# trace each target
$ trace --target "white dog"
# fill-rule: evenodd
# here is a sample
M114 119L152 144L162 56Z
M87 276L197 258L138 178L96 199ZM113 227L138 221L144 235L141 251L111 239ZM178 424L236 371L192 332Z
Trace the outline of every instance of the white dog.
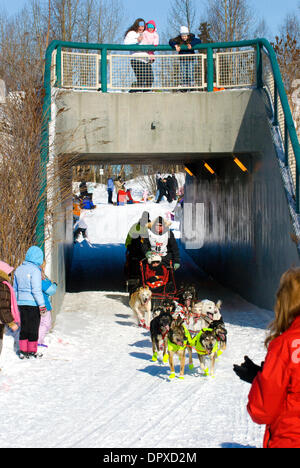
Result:
M222 303L221 299L216 303L207 299L202 300L202 301L195 303L190 314L188 315L186 323L189 330L197 332L205 328L209 328L210 323L215 320L223 320L221 315L220 310Z
M137 319L137 324L145 328L150 329L151 311L151 299L152 293L148 286L138 288L135 292L133 292L129 300L129 304L135 315Z

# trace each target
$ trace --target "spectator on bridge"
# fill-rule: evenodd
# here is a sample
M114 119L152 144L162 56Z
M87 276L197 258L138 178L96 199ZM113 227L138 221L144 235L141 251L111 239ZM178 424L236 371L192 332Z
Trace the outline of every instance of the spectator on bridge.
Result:
M16 295L18 307L20 312L21 325L19 347L20 345L20 359L28 358L32 356L37 358L37 349L39 329L41 316L46 314L47 310L45 306L45 302L42 290L42 281L40 268L44 260L43 251L37 246L33 246L28 249L25 257L25 261L16 269L14 276L14 290Z
M108 178L107 183L108 200L108 204L113 204L112 198L113 194L114 186L114 182L112 178L110 178L112 177Z
M140 41L140 45L152 45L156 46L159 45L159 36L157 32L156 25L155 21L151 20L152 21L147 22L145 26L145 30L143 33L143 37L141 43ZM148 55L150 55L150 61L154 61L154 51L148 51Z
M252 384L248 399L247 409L253 421L258 424L265 424L266 426L263 444L264 448L300 448L300 401L299 397L300 391L300 294L300 267L290 269L282 275L276 296L275 307L275 318L269 327L270 332L265 342L268 351L264 362L260 366L255 364L245 355L245 361L239 366L234 364L234 371L241 379Z
M145 51L132 51L131 54L133 58L131 60L131 66L134 72L136 77L136 81L131 86L132 88L129 92L143 91L143 88L147 88L151 87L154 79L153 74L151 63L149 59L149 54ZM143 39L143 34L145 30L146 24L142 18L138 18L128 29L125 34L124 41L124 45L140 45Z
M194 34L190 33L188 27L184 26L181 26L179 35L169 41L169 45L179 53L180 57L180 78L181 86L187 88L181 91L188 91L188 87L191 87L194 83L194 57L189 56L195 54L193 47L198 44L202 44L200 38L196 38ZM183 50L182 47L183 45L187 46L188 50Z
M0 355L2 350L3 344L3 340L4 330L6 327L6 334L10 334L14 337L15 343L15 347L14 345L15 352L19 352L19 336L20 316L15 295L13 288L11 284L11 273L15 269L6 263L7 262L0 261Z

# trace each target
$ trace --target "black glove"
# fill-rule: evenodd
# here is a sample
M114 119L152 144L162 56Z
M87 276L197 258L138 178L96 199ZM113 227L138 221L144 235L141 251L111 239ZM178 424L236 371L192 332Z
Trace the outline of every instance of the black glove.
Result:
M240 366L235 364L233 365L233 369L240 379L246 382L251 383L252 383L258 372L262 370L263 362L261 366L254 364L252 360L247 356L244 356L244 361Z

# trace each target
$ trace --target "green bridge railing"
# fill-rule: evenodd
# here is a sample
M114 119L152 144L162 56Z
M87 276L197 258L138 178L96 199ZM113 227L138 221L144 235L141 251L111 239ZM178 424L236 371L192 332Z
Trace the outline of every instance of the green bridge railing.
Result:
M286 167L292 169L296 203L296 212L299 213L300 203L300 147L292 115L282 79L280 70L274 50L268 41L262 37L258 39L224 43L225 42L201 44L193 48L199 51L206 51L206 91L211 93L214 89L214 53L221 49L251 49L255 51L255 69L256 81L255 85L257 89L267 88L272 101L273 115L273 126L279 126L281 135ZM36 235L38 245L43 246L44 242L44 220L46 204L45 194L46 190L46 168L49 151L49 123L51 119L51 98L52 80L51 76L53 53L56 52L55 74L56 78L55 87L61 87L62 79L62 50L96 51L101 55L100 66L100 90L105 94L108 90L108 77L107 60L110 52L139 51L149 51L170 53L173 49L169 45L152 46L78 43L74 42L52 41L47 49L45 59L44 89L45 93L43 108L42 142L41 149L41 176L40 203L37 222ZM273 86L269 86L268 78L271 74Z

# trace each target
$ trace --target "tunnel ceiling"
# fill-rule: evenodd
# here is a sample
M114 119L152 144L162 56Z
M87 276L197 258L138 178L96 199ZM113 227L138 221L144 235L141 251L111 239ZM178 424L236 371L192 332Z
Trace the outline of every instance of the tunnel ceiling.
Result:
M87 164L89 165L110 164L114 165L119 164L146 164L151 165L155 163L175 162L183 164L192 163L197 163L197 161L224 159L233 157L233 153L162 153L144 154L140 153L122 154L90 154L80 154L76 159L76 164ZM242 156L246 154L238 153L234 153L234 156Z

